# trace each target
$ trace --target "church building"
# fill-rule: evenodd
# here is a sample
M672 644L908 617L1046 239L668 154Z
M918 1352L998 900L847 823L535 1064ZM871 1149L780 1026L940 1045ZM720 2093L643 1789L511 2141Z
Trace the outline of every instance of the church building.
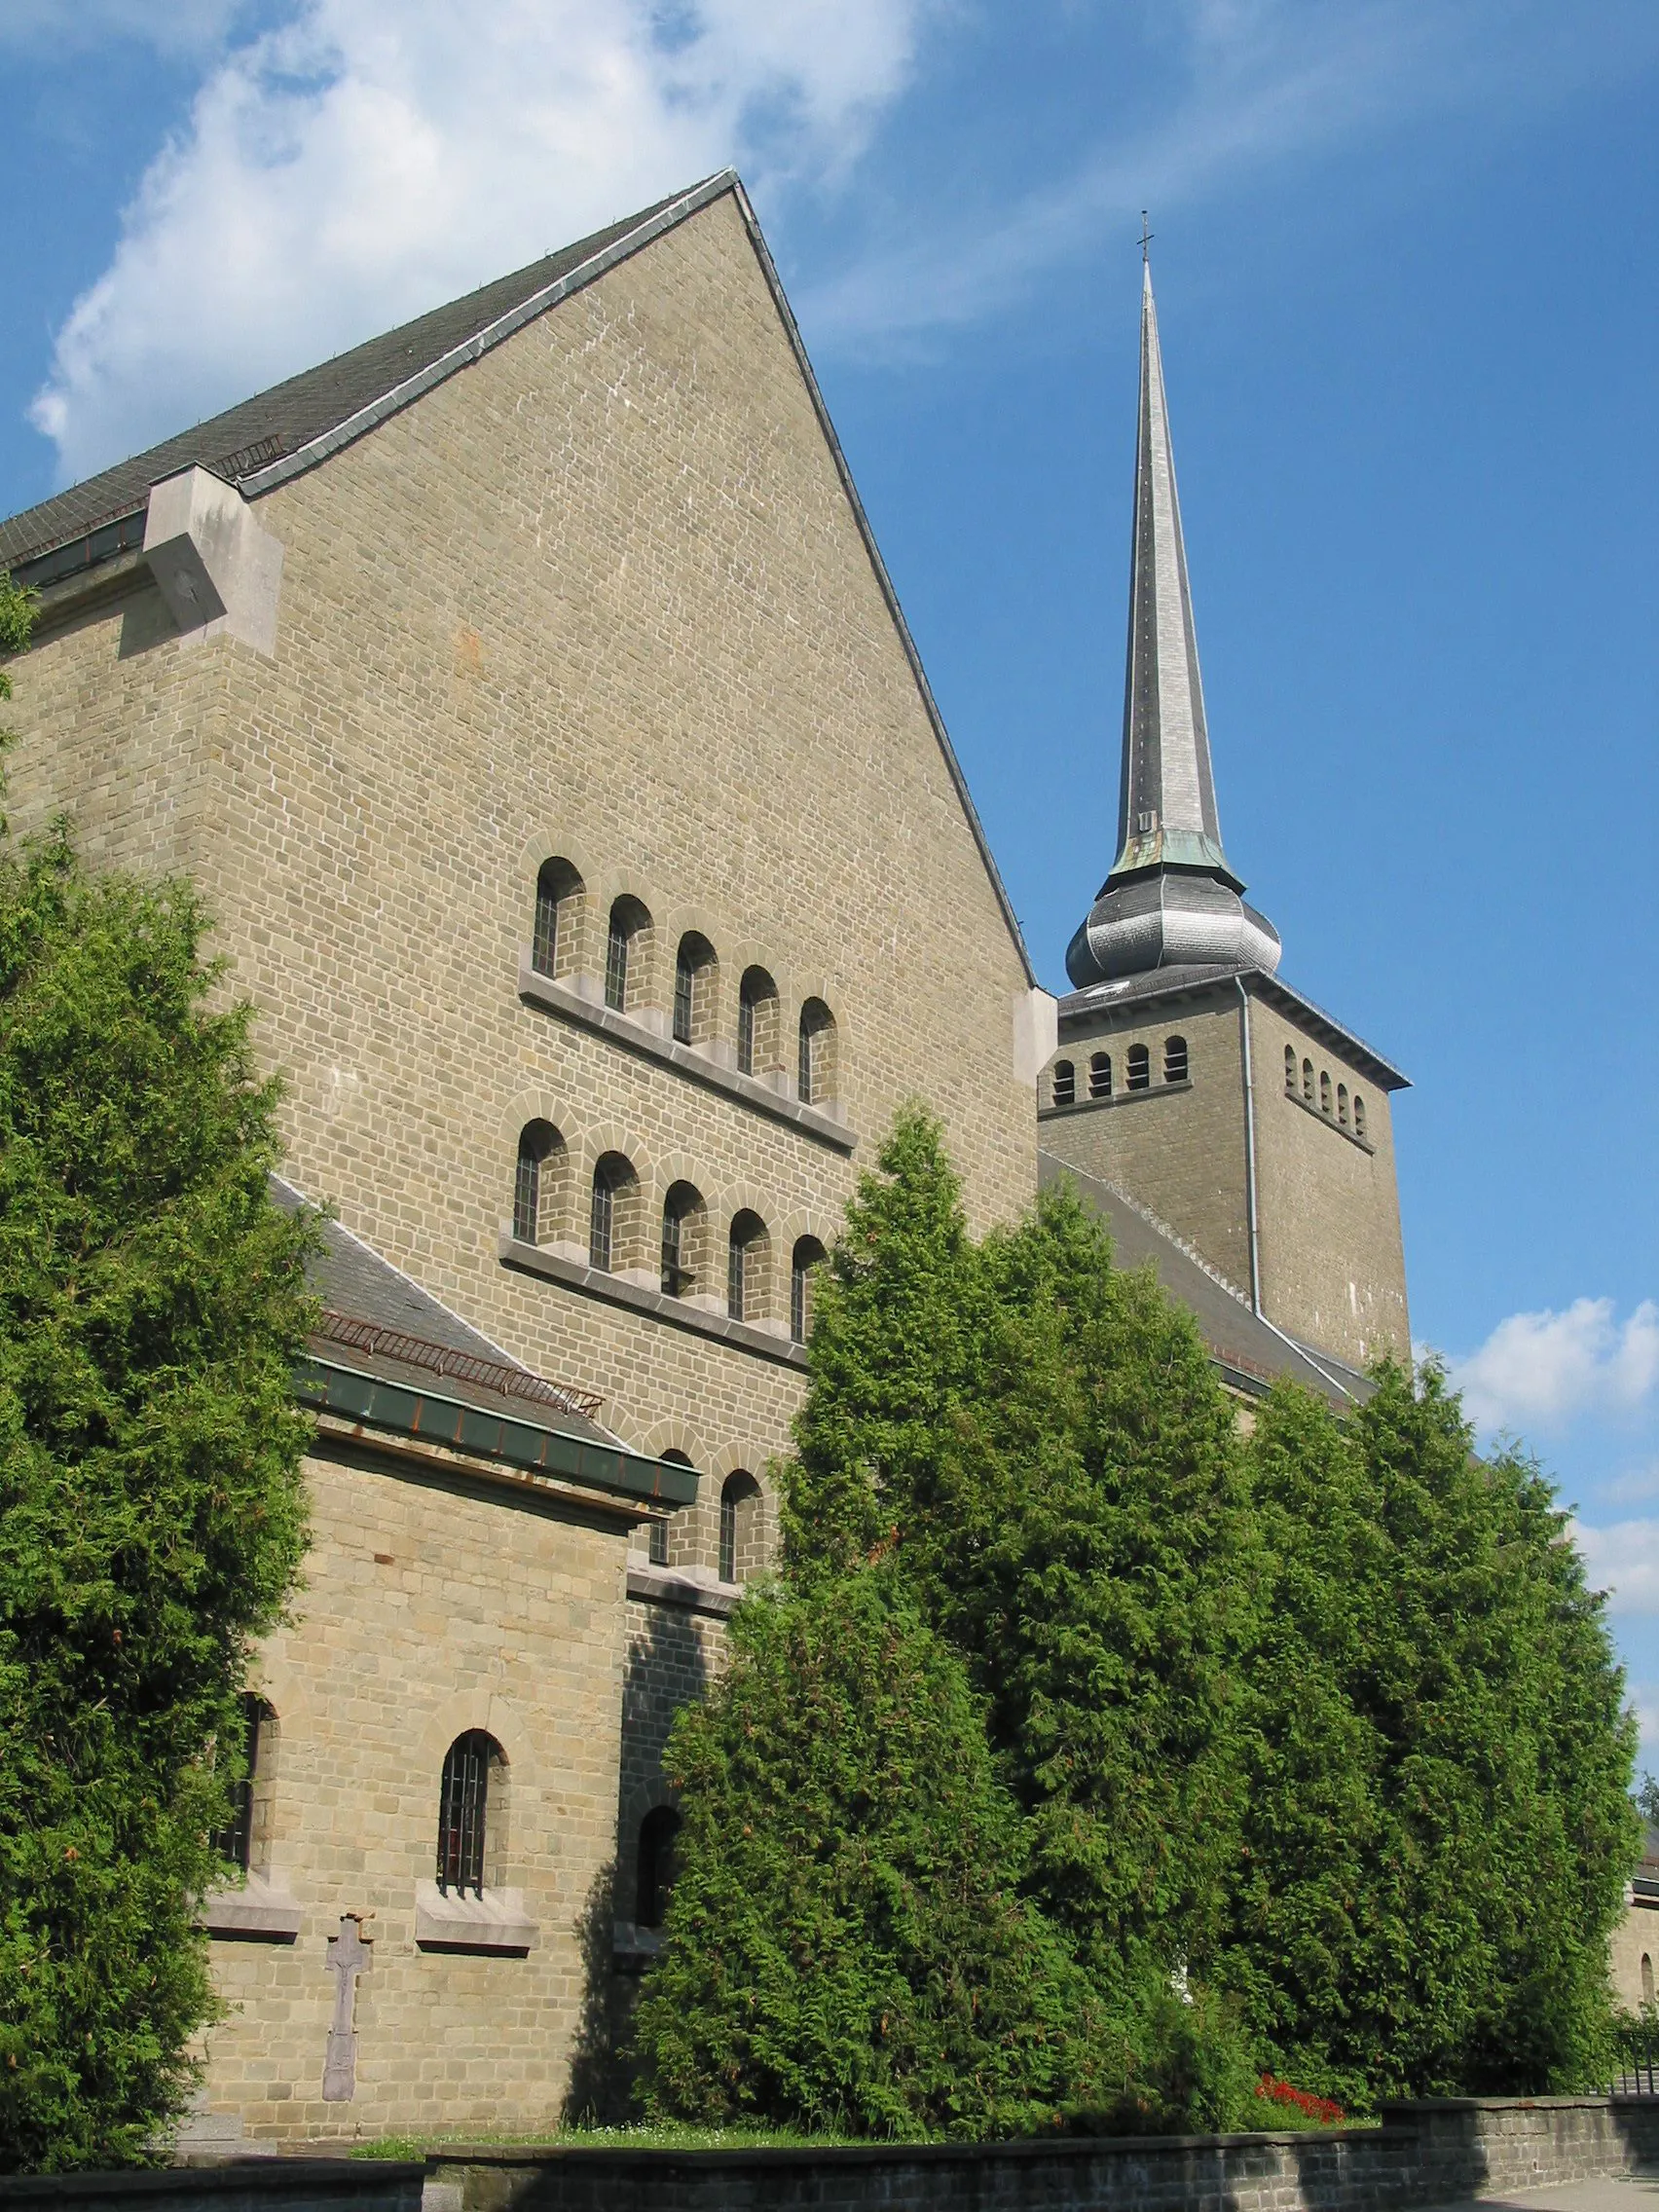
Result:
M556 2124L657 1936L677 1822L661 1752L670 1717L719 1668L725 1618L776 1549L772 1473L802 1397L815 1275L856 1179L902 1103L919 1095L941 1117L976 1233L1019 1213L1045 1178L1073 1174L1132 1266L1148 1262L1192 1309L1241 1407L1281 1373L1350 1404L1369 1358L1409 1345L1389 1112L1398 1071L1277 977L1277 935L1244 900L1220 839L1150 281L1146 290L1119 854L1068 955L1069 996L1043 993L751 206L729 171L243 403L0 526L0 563L41 594L36 644L14 667L11 817L22 833L68 810L88 860L194 877L285 1089L282 1203L332 1208L315 1277L324 1311L295 1385L317 1419L308 1468L315 1538L292 1621L261 1648L247 1707L254 1767L231 1847L245 1879L203 1907L229 2016L209 2033L198 2143L319 2142L416 2130L536 2132Z

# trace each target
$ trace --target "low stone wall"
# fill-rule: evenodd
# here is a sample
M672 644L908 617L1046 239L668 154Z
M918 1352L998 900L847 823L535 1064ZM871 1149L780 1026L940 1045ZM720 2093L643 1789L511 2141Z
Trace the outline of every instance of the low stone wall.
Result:
M286 2157L260 2157L209 2166L113 2173L0 2178L0 2212L147 2212L148 2208L180 2207L182 2212L421 2212L424 2173L422 2163Z
M1380 2128L1217 2137L1061 2140L981 2146L871 2147L695 2153L570 2147L445 2149L428 2158L425 2212L1389 2212L1659 2165L1659 2100L1435 2100L1388 2107Z

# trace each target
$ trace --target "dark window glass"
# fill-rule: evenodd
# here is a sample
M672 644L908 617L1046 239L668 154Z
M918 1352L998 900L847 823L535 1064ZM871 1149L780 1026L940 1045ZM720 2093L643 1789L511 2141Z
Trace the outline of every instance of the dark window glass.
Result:
M737 1053L739 1072L749 1076L754 1074L756 1014L755 1001L746 987L741 996L738 1010Z
M627 1005L629 954L631 934L625 916L613 907L610 919L608 942L606 977L606 1003L610 1009L626 1012Z
M693 1005L695 978L695 966L687 948L682 945L677 957L673 1025L673 1034L676 1041L688 1045L692 1042Z
M473 1730L458 1738L446 1755L442 1773L435 1876L440 1892L471 1890L482 1896L489 1769L494 1744L485 1732Z
M1053 1065L1051 1086L1052 1103L1056 1106L1071 1106L1075 1101L1075 1071L1073 1063L1068 1060L1060 1060Z
M748 1265L748 1246L735 1230L731 1235L728 1248L728 1313L731 1318L743 1320L745 1315Z
M602 1162L595 1172L590 1216L589 1264L594 1268L608 1272L612 1265L614 1211L614 1186L607 1166Z
M679 1186L669 1194L664 1205L661 1243L661 1286L665 1296L685 1297L695 1286L695 1278L687 1263L687 1218L696 1202L687 1186Z
M719 1570L720 1579L728 1584L736 1581L737 1517L737 1500L729 1482L721 1494L719 1514Z
M1109 1098L1112 1094L1112 1067L1110 1055L1104 1052L1097 1052L1090 1057L1088 1075L1088 1089L1090 1098Z
M240 1701L246 1773L232 1790L232 1818L229 1825L212 1836L212 1846L246 1873L250 1864L255 1782L257 1778L263 1705L256 1695L246 1694Z
M638 1850L635 1915L636 1926L654 1930L662 1926L674 1882L676 1842L681 1817L672 1807L657 1807L646 1815L641 1825Z
M522 1131L519 1143L514 1188L513 1234L516 1239L533 1244L538 1241L544 1166L558 1140L550 1125L544 1123L532 1123Z
M1144 1045L1130 1046L1127 1055L1127 1088L1132 1091L1145 1089L1150 1087L1150 1057L1148 1048Z
M557 974L559 920L559 897L557 880L547 866L539 873L537 884L533 945L533 965L538 973L551 977Z
M1190 1075L1187 1041L1179 1036L1172 1036L1166 1039L1164 1049L1164 1082L1169 1083L1185 1083Z
M798 1046L797 1093L801 1103L811 1104L815 1097L815 1034L803 1014L800 1024Z
M666 1520L655 1520L649 1526L649 1560L653 1566L666 1567L669 1563L669 1531Z

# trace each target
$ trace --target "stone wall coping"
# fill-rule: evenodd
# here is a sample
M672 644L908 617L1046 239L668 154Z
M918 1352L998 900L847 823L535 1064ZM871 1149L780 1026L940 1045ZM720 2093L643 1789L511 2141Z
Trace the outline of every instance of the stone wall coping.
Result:
M1141 1103L1149 1099L1190 1091L1194 1088L1193 1079L1187 1078L1179 1081L1159 1083L1138 1088L1118 1090L1107 1096L1076 1098L1071 1104L1046 1105L1038 1109L1039 1122L1083 1113L1095 1112Z
M369 2161L302 2155L229 2159L215 2164L121 2171L0 2177L0 2204L54 2204L118 2197L167 2203L182 2197L225 2197L230 2192L277 2195L291 2191L302 2177L308 2189L320 2188L326 2193L310 2202L349 2201L356 2194L418 2204L426 2167L422 2161Z
M298 1936L302 1920L301 1909L282 1881L250 1869L240 1887L227 1886L207 1893L199 1915L200 1924L210 1936L292 1943Z
M527 948L520 947L518 992L522 1001L582 1025L638 1055L661 1064L832 1149L850 1154L859 1142L856 1134L831 1112L800 1103L756 1079L721 1064L702 1050L663 1036L645 1022L586 997L568 983L535 971Z
M742 1598L742 1586L710 1581L685 1570L630 1561L627 1569L627 1598L644 1603L665 1604L719 1618L729 1617Z
M482 1897L457 1891L440 1892L433 1878L423 1878L416 1885L415 1943L422 1950L524 1955L535 1946L539 1925L530 1917L523 1889L486 1886Z
M1008 2160L1036 2161L1096 2157L1103 2154L1188 2154L1265 2146L1323 2145L1378 2136L1377 2126L1364 2124L1316 2131L1292 2129L1230 2134L1132 2136L1063 2136L969 2142L877 2142L834 2145L756 2146L704 2149L569 2144L555 2138L542 2145L444 2144L427 2151L428 2170L452 2164L516 2167L558 2162L613 2170L639 2166L648 2171L799 2169L818 2166L862 2167L872 2165L979 2163Z
M1282 1094L1288 1101L1344 1139L1369 1155L1375 1155L1377 1148L1367 1139L1357 1134L1351 1127L1343 1125L1336 1116L1303 1097L1299 1091L1293 1091L1286 1088Z
M806 1349L787 1336L712 1311L613 1272L565 1258L553 1250L520 1240L503 1231L498 1237L498 1257L503 1265L564 1284L575 1290L757 1356L805 1371Z

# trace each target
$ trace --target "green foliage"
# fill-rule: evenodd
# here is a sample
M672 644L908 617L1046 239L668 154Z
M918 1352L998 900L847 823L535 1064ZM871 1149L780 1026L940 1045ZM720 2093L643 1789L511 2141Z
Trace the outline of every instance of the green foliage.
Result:
M1089 1994L1064 1948L1018 1891L1023 1856L1018 1811L994 1780L978 1709L954 1655L925 1628L889 1569L814 1576L807 1591L755 1595L734 1616L731 1667L706 1703L680 1714L668 1755L682 1797L681 1871L635 2022L646 2118L710 2125L756 2124L898 2138L929 2134L983 2136L1027 2130L1088 2083Z
M1649 1824L1659 1824L1659 1780L1650 1772L1644 1771L1633 1793L1635 1803L1643 1820Z
M1263 1410L1250 1450L1271 1581L1251 1677L1243 1841L1225 1972L1276 2059L1297 2083L1362 2104L1381 2095L1579 2090L1608 2077L1611 2028L1605 1947L1639 1840L1627 1790L1634 1738L1602 1613L1550 1489L1530 1464L1509 1454L1480 1465L1458 1404L1433 1370L1418 1382L1391 1364L1346 1429L1305 1393L1281 1387Z
M238 1770L238 1704L250 1640L276 1622L306 1540L300 1464L310 1428L291 1399L291 1366L311 1313L301 1269L308 1232L270 1202L276 1088L256 1077L246 1007L220 1010L219 971L200 957L204 916L186 886L84 874L61 830L20 851L0 841L0 2168L56 2169L132 2160L181 2104L193 2078L183 2049L212 2009L204 1943L192 1930L192 1899L227 1871L209 1844Z
M37 594L16 585L9 573L0 571L0 656L8 658L26 650L32 633L37 604ZM14 692L9 671L0 664L0 701L9 700ZM0 727L0 756L13 743L12 733ZM4 834L6 824L4 813L0 811L0 834ZM4 792L4 781L0 778L0 797Z

